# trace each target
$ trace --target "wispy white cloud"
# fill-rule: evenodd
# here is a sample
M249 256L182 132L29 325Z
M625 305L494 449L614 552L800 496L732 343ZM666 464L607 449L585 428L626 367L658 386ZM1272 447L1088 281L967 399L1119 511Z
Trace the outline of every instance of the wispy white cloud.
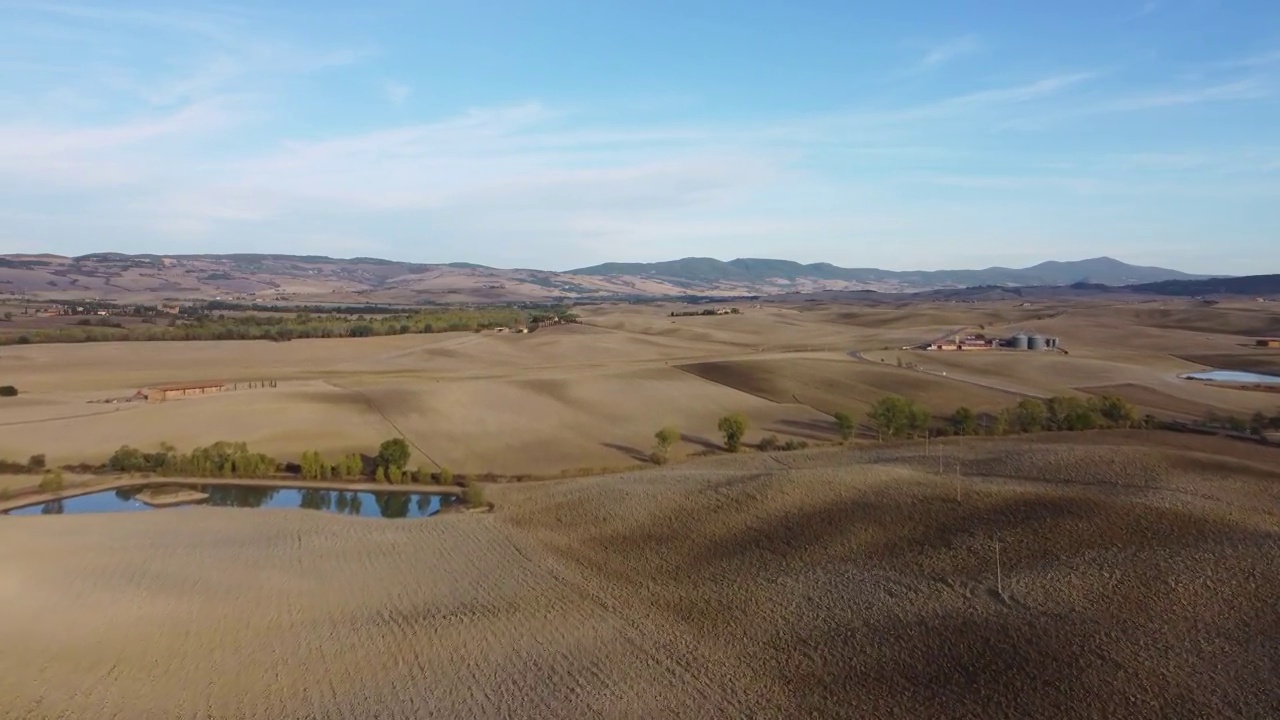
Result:
M936 67L968 55L974 54L982 49L982 45L978 37L974 35L965 35L937 45L928 50L918 62L918 69L928 69Z
M158 117L141 119L120 124L73 128L56 128L40 126L0 125L0 158L53 157L120 149L166 136L187 136L223 127L231 118L224 104L215 101L186 106L175 112Z
M62 2L58 0L0 0L0 10L21 11L37 15L90 24L98 28L108 25L124 25L183 32L223 41L233 40L237 29L252 16L243 9L223 6L154 9L101 4L96 5Z
M949 98L937 104L938 108L986 106L1021 103L1056 95L1067 89L1098 77L1096 72L1078 72L1049 77L1021 85L979 91Z
M1219 102L1255 100L1267 97L1272 93L1269 84L1254 78L1227 83L1164 91L1134 94L1106 101L1096 109L1103 112L1114 111L1118 112L1191 105Z
M382 88L383 93L388 102L394 106L401 106L408 98L412 92L412 88L406 84L392 80L388 80L383 83Z
M1249 69L1262 68L1280 64L1280 49L1274 49L1240 57L1213 62L1206 65L1207 69L1220 70Z

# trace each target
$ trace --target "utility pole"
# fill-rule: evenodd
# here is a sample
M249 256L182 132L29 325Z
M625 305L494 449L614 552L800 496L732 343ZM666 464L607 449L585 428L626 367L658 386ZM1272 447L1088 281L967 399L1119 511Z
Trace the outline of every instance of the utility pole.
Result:
M999 549L999 543L998 532L995 536L995 552L997 571L997 580L998 594L1003 598L1002 579Z

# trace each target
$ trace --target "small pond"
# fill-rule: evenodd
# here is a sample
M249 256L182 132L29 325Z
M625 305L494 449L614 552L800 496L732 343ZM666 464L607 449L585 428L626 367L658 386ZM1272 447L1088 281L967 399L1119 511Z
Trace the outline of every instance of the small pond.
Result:
M1262 374L1244 371L1226 370L1215 370L1206 371L1183 374L1179 377L1184 379L1235 383L1264 384L1280 384L1280 376Z
M305 489L235 485L182 485L187 488L207 494L208 498L174 507L194 505L242 508L297 508L318 510L353 516L391 518L414 518L430 516L458 501L454 496L422 493ZM147 486L139 486L96 492L14 509L5 514L14 515L69 514L147 511L162 511L135 498Z

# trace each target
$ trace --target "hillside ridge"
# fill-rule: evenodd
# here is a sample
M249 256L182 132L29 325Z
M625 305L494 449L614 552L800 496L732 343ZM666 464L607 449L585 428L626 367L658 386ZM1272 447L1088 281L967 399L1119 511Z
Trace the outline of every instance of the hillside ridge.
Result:
M1215 278L1162 268L1132 265L1107 257L1070 261L1048 261L1026 268L991 267L983 269L898 271L762 258L741 258L728 261L698 257L655 263L609 263L562 272L527 268L503 269L468 262L420 263L365 257L346 258L271 253L189 254L157 255L101 252L72 257L44 254L0 254L0 295L52 298L94 298L133 301L201 299L410 303L414 304L532 302L620 298L753 297L792 293L859 291L902 293L977 287L1067 286L1081 283L1108 287L1161 282L1192 282Z

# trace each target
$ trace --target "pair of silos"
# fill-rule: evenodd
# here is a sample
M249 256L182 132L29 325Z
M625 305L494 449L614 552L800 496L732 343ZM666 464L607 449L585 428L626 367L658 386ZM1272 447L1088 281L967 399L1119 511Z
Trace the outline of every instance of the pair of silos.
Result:
M1057 338L1046 338L1034 332L1030 333L1019 332L1010 338L1010 344L1013 349L1018 350L1023 350L1042 351L1049 347L1056 347Z

